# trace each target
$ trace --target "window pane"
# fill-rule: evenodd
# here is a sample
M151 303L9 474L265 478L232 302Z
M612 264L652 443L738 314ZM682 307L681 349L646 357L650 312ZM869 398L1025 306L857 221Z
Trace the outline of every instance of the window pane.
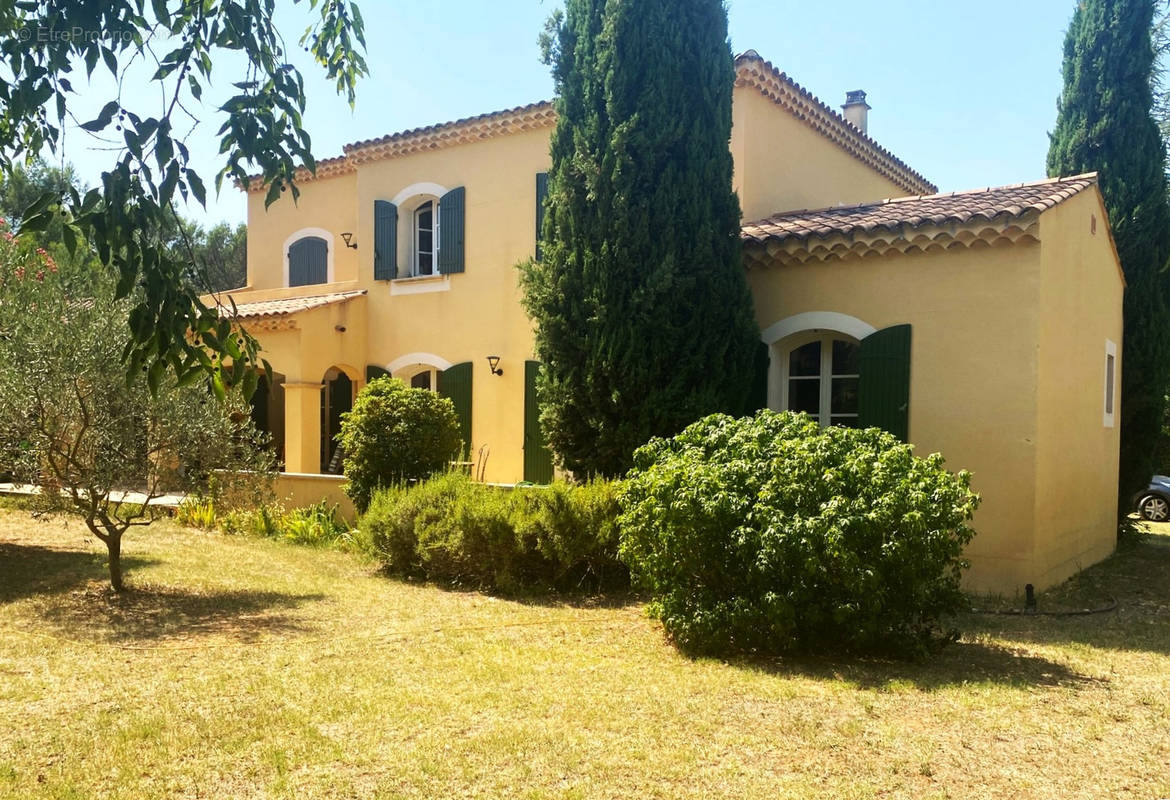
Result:
M797 379L789 381L788 409L797 412L803 411L815 416L819 416L820 406L820 379Z
M832 375L859 375L859 356L860 348L858 344L842 340L834 340L832 344Z
M418 227L421 229L432 230L432 205L428 202L419 208L417 215Z
M412 377L410 384L413 388L419 388L429 390L431 389L431 375L430 371L423 371Z
M858 410L858 400L859 378L832 378L831 409L831 414L856 414Z
M432 233L429 231L420 230L418 236L418 248L420 253L428 253L433 252L432 243L433 245Z
M789 374L791 377L806 376L818 377L820 373L820 361L821 345L820 341L814 341L793 350L790 354Z
M1115 359L1114 355L1108 353L1106 363L1106 403L1105 414L1114 414L1114 403Z
M429 253L420 253L418 256L418 274L423 275L430 275L433 271L433 256Z
M831 416L830 424L843 427L856 428L860 427L858 416Z

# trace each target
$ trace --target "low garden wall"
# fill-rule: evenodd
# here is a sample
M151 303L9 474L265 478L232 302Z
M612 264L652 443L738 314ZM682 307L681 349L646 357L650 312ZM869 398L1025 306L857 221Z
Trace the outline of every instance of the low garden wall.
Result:
M343 476L324 474L282 472L277 474L273 486L275 498L287 508L298 508L310 506L323 500L332 505L336 503L338 515L351 523L356 519L356 511L352 502L342 489L347 479Z

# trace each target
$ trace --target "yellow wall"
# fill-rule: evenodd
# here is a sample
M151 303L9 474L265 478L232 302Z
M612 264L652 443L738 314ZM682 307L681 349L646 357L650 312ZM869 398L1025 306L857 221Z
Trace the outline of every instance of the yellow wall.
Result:
M357 280L360 263L364 263L363 251L346 248L339 234L346 231L355 232L357 224L355 197L357 181L355 174L346 174L315 181L307 181L300 185L301 195L295 203L288 192L265 211L265 192L251 192L248 196L248 230L247 245L248 289L273 289L285 286L285 268L284 245L286 239L301 229L315 227L332 233L331 249L334 260L334 283ZM300 287L298 293L318 293L320 287Z
M851 204L905 195L906 192L788 113L754 89L741 87L734 92L732 151L736 159L734 184L739 195L744 220L757 220L782 211L821 208L842 204Z
M1123 287L1108 234L1104 208L1096 191L1085 191L1041 216L1042 266L1039 341L1039 425L1037 445L1037 498L1034 521L1037 586L1058 582L1112 552L1116 541L1116 510L1120 422L1119 414ZM1113 428L1104 423L1105 340L1116 344L1115 409Z
M332 505L337 505L337 513L341 518L351 522L356 519L356 511L351 499L344 492L345 478L341 476L297 473L280 473L274 482L273 491L277 501L287 508L299 508L312 505L323 500Z
M426 353L449 363L473 363L472 457L485 445L489 450L485 478L508 483L523 478L523 361L532 357L532 328L521 307L515 264L533 254L535 238L535 174L548 169L550 127L358 165L357 172L302 183L298 204L287 195L265 211L262 191L249 194L248 290L232 293L237 302L364 288L369 295L357 305L367 322L351 324L345 335L332 331L340 306L311 319L298 315L299 330L260 334L266 356L294 389L286 395L286 424L300 429L285 436L289 468L310 471L319 468L312 444L319 435L319 423L311 418L312 386L330 365L352 365L363 380L367 363L385 367L410 353ZM751 88L735 90L732 151L736 161L736 180L747 216L761 216L792 208L896 195L896 187ZM409 294L392 292L390 282L373 280L373 202L396 199L405 188L422 182L466 189L466 272L445 278L394 282L394 290L449 286L449 290ZM310 226L333 233L333 284L284 289L285 242L295 233ZM400 271L406 264L413 199L401 203L399 225ZM492 376L485 357L499 354L504 375ZM357 250L344 248L340 232L353 231Z
M369 361L383 367L410 353L430 353L450 363L472 362L472 460L484 445L490 449L485 476L490 481L511 482L523 479L523 427L524 361L533 357L532 328L520 304L516 264L535 253L535 175L548 169L548 128L361 166L357 188L359 241L372 246L374 200L392 200L411 185L431 181L448 190L462 185L466 191L465 236L465 272L446 277L396 281L394 288L437 287L449 280L449 291L393 295L389 283L372 281L372 249L364 249L363 283L369 285ZM399 239L410 229L409 200L400 214ZM491 375L486 358L498 354L503 376Z
M1037 430L1035 333L1039 324L1040 248L1034 244L840 260L749 271L760 329L801 312L830 311L852 316L878 329L908 322L912 327L910 438L920 456L941 451L952 470L967 469L974 473L973 486L984 498L973 525L978 532L967 553L973 564L967 584L976 589L1009 590L1030 580Z

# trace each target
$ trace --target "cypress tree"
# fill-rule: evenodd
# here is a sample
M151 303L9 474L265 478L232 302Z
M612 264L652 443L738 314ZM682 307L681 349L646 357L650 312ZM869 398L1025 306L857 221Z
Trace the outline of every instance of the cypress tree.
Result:
M1048 174L1054 176L1097 171L1126 282L1122 360L1119 501L1123 514L1130 510L1130 496L1144 485L1154 470L1154 458L1170 376L1170 316L1167 303L1167 280L1163 268L1170 253L1170 206L1167 201L1166 164L1162 138L1152 115L1151 77L1154 61L1151 33L1154 0L1080 0L1065 39L1063 69L1064 85L1048 156Z
M738 200L731 188L733 163L729 148L734 67L727 35L726 11L718 0L568 0L564 17L555 22L551 52L558 120L551 147L552 164L542 241L543 260L521 268L525 305L536 326L536 355L544 364L538 386L544 432L565 468L579 474L618 475L629 467L633 450L653 436L671 435L699 417L715 412L741 413L747 409L759 339L740 255Z

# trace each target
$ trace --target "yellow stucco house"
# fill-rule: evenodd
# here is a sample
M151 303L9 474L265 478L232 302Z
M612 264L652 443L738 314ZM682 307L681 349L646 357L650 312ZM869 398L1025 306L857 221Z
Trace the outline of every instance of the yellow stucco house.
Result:
M751 51L737 57L731 147L744 223L745 265L763 341L770 347L768 406L808 411L830 425L878 420L925 452L941 451L953 469L970 469L984 501L975 521L969 588L1009 592L1052 584L1110 553L1114 545L1118 448L1117 405L1124 283L1094 175L945 195L867 135L865 94L853 92L840 115ZM453 398L476 469L490 482L547 481L553 469L536 423L532 326L521 307L515 264L534 254L555 111L550 103L540 103L354 143L302 178L300 202L282 201L265 210L262 187L249 186L248 286L231 293L241 323L257 336L278 378L256 396L257 419L271 430L288 473L336 472L337 419L369 377L387 373Z

